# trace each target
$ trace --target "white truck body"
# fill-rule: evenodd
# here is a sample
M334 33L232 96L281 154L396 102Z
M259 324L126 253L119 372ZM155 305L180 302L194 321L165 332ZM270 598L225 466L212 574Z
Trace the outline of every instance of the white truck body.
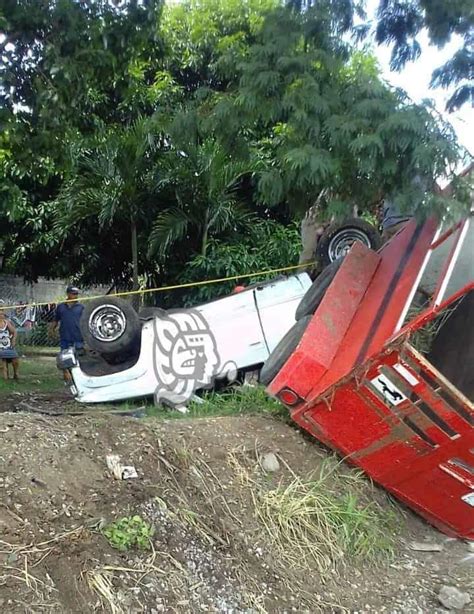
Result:
M239 370L260 366L294 323L296 309L301 299L312 283L310 278L305 272L296 275L262 284L194 308L198 312L203 316L214 338L221 365L231 360ZM141 334L141 346L138 360L134 365L121 371L105 375L88 375L81 367L75 356L71 355L73 365L70 369L74 383L71 388L77 400L86 403L99 403L144 397L154 395L159 383L156 369L153 364L156 340L154 332L154 319L143 322Z

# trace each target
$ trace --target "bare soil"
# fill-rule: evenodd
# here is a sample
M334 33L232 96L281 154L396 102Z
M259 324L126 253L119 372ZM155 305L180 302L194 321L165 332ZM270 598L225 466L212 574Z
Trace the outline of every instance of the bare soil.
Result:
M362 501L374 500L396 514L393 556L375 562L349 556L322 575L317 569L286 565L255 515L253 487L272 489L295 478L310 476L328 456L327 451L292 427L270 417L256 416L179 420L137 419L107 415L47 415L11 411L0 414L0 611L8 614L29 613L156 612L384 612L409 614L446 612L436 597L442 584L456 586L474 598L474 556L468 545L440 534L366 481L357 486ZM133 550L121 552L111 547L100 528L121 517L139 515L155 527L151 551ZM135 466L139 478L121 481L113 478L106 467L106 455L119 454L125 464ZM271 451L280 459L280 470L268 475L261 468L261 457ZM442 545L442 552L415 552L408 547L412 541ZM48 414L65 400L59 396L49 399L35 397L35 411L45 402ZM345 473L353 471L341 464L334 471ZM4 409L17 409L13 396Z

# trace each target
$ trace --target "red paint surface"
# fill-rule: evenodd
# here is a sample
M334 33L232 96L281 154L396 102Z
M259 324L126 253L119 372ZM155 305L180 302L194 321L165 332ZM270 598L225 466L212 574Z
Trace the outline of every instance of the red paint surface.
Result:
M355 315L380 262L380 256L357 242L346 257L333 282L325 294L298 347L272 384L277 391L286 386L290 388L306 399L320 379L326 374L338 353Z
M306 331L298 347L267 390L275 397L282 388L289 387L304 399L291 413L297 423L365 472L434 525L448 534L474 540L474 509L461 498L474 491L474 406L406 343L404 335L394 336L394 331L437 226L430 220L417 235L414 223L410 224L377 254L356 244L347 257ZM395 406L373 387L371 380L381 376L400 390L404 398ZM410 383L392 367L400 362L418 382ZM422 325L430 315L430 311L411 322L408 333ZM467 280L463 292L472 287L472 280Z

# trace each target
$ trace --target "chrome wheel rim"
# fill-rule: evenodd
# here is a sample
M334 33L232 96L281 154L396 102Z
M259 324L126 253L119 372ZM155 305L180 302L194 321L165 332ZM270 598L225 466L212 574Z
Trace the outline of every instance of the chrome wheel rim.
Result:
M371 248L371 243L368 236L364 232L354 228L347 228L349 229L342 230L333 237L330 242L328 248L328 253L330 261L332 262L341 257L343 257L347 254L354 243L358 241L364 244L366 247Z
M112 342L117 340L124 334L126 327L126 317L122 310L114 305L110 304L105 304L96 308L91 314L89 318L89 330L93 337L102 342Z

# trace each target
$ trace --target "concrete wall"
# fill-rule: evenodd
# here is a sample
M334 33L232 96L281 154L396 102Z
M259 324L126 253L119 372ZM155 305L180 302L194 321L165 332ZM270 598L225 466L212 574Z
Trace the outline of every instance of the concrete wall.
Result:
M33 284L25 283L22 277L4 274L0 274L0 299L9 304L17 303L21 301L28 303L50 302L55 303L59 302L65 298L65 290L68 282L61 280L51 280L43 278L39 278L38 282ZM99 287L81 289L83 295L103 294L109 289L105 286Z

